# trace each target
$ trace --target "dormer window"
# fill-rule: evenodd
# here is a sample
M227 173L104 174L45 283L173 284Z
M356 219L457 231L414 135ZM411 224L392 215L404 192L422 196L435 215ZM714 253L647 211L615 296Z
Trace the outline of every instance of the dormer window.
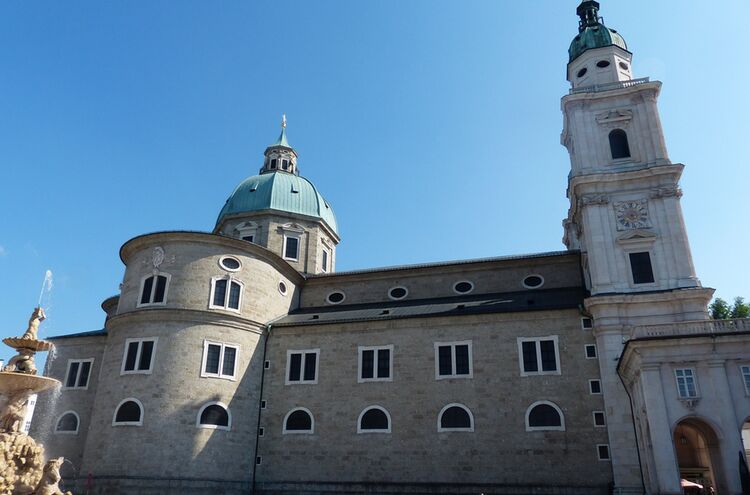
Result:
M609 140L612 158L613 159L622 159L631 157L627 134L623 129L616 129L609 133Z
M284 259L293 260L295 261L299 259L299 239L300 238L288 235L284 237Z

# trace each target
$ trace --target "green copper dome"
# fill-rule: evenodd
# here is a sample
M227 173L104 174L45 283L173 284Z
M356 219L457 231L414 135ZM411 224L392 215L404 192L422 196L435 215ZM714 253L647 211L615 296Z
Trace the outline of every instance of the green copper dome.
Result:
M217 227L226 217L238 214L271 210L299 214L320 219L338 236L336 219L333 210L330 206L309 180L294 174L280 171L275 171L249 177L241 182L227 200L217 219Z
M579 33L573 40L569 49L569 62L572 62L586 51L592 49L610 46L617 46L627 51L627 45L623 37L616 31L605 26L602 20L598 14L599 7L599 3L595 1L584 1L578 8L577 12L581 19L579 23Z

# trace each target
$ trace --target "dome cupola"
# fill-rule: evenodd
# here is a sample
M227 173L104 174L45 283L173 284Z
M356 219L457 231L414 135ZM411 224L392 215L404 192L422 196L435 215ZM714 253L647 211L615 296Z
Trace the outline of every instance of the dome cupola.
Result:
M265 158L263 166L260 171L261 174L270 172L281 171L298 175L297 164L297 153L289 144L286 134L286 127L287 123L285 114L282 117L281 132L277 140L266 148L264 154Z
M599 13L600 4L596 1L588 0L581 3L577 9L577 14L580 18L579 23L579 33L572 42L569 49L569 62L572 62L586 51L592 49L615 45L627 51L627 45L624 39L616 30L606 27Z

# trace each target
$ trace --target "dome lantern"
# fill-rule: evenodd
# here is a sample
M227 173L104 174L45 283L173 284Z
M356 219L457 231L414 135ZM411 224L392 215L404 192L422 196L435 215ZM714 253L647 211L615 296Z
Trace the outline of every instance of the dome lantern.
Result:
M285 115L282 115L281 132L277 140L266 148L264 155L265 157L263 166L260 171L261 174L266 173L280 171L298 175L297 162L298 155L294 149L289 144L286 133L287 120Z

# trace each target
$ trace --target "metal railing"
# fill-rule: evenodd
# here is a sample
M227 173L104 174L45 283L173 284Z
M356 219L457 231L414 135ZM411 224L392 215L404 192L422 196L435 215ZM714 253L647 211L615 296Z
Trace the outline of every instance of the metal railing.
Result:
M594 93L604 91L627 88L643 84L650 82L650 78L648 77L625 81L621 81L610 83L589 86L570 89L570 94L589 93Z
M649 325L634 327L631 333L631 339L653 337L681 336L688 335L707 335L738 332L750 332L750 318L745 319L723 320L708 320L677 322L673 323Z

